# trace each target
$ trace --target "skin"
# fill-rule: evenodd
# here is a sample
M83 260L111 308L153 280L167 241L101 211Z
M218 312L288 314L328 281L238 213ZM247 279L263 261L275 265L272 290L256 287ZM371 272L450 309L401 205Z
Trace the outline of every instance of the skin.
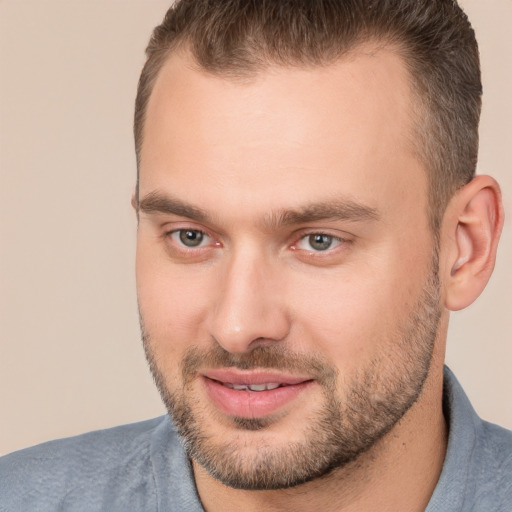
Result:
M323 68L285 69L272 67L247 81L231 81L199 71L185 52L172 55L159 74L148 107L141 155L139 198L134 201L140 217L137 240L137 287L147 351L168 393L179 393L184 388L180 366L191 347L202 352L218 345L234 357L250 353L259 347L280 347L283 351L319 358L335 370L336 391L340 403L347 403L349 390L367 369L382 377L371 390L377 395L385 392L385 383L397 378L396 368L407 367L408 355L401 344L397 350L397 334L411 320L432 270L434 244L428 222L426 172L413 151L412 97L405 67L395 53L363 51ZM458 309L474 299L489 279L502 218L498 187L490 177L480 177L457 193L447 210L440 235L438 309L441 312L428 374L418 399L388 433L354 461L322 478L286 490L246 491L223 485L194 460L195 481L205 510L424 510L440 474L446 446L446 427L442 413L442 369L449 309ZM325 400L321 387L315 382L270 417L270 427L258 431L238 429L232 419L213 404L198 376L186 384L195 410L208 436L219 445L233 445L249 466L263 446L285 451L290 442L301 441ZM369 215L320 218L287 214L289 222L277 222L284 212L306 211L310 204L356 206ZM206 234L198 247L188 248L180 241L179 230L197 230ZM333 247L318 252L309 244L309 234L322 233L334 237Z

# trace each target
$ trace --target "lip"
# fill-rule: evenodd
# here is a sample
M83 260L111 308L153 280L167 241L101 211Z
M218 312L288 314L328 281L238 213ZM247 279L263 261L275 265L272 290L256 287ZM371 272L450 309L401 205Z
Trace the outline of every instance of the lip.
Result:
M216 369L206 371L201 374L208 396L216 407L225 414L232 417L251 418L263 418L277 411L292 401L314 383L309 377L294 376L278 372L260 371L256 370L244 371L229 369ZM271 390L257 391L235 390L224 385L224 383L238 385L257 385L273 383L277 383L283 386Z
M254 370L246 371L235 369L212 369L201 373L206 377L210 379L225 383L236 384L246 384L250 385L254 384L277 383L285 385L292 385L311 380L311 378L306 376L295 376L281 372L275 372L264 370Z

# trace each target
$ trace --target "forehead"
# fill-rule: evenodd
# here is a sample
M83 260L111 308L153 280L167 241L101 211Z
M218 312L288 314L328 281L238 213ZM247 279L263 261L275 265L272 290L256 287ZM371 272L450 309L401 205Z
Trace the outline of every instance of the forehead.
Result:
M330 65L301 68L271 66L254 76L242 80L213 75L198 69L193 60L184 53L173 54L160 71L148 104L140 162L140 195L167 188L191 196L204 188L229 196L231 206L251 204L247 201L258 195L261 208L281 206L285 196L303 201L320 199L337 191L368 204L368 198L377 197L385 190L399 192L412 187L425 189L423 172L413 150L413 99L407 71L400 57L391 50L361 49Z

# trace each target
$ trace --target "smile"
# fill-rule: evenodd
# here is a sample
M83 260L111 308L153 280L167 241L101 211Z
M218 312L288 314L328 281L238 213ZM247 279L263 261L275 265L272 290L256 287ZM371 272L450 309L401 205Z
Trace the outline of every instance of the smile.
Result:
M220 383L227 387L239 391L248 391L259 392L264 391L271 390L287 385L285 384L272 383L262 384L240 384L224 383Z
M287 406L312 385L314 381L306 377L298 377L270 372L227 370L213 370L205 372L201 377L208 399L217 410L230 417L249 418L262 418L277 412Z

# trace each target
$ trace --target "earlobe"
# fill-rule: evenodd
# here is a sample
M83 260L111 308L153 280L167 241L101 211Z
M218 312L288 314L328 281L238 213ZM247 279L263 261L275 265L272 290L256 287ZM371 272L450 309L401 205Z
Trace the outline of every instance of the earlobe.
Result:
M485 287L493 271L498 243L503 223L503 211L500 188L496 181L488 176L477 176L468 184L458 191L448 206L448 223L445 227L448 231L446 238L449 242L450 246L448 265L449 275L445 276L445 307L450 310L459 310L468 306L478 297Z

